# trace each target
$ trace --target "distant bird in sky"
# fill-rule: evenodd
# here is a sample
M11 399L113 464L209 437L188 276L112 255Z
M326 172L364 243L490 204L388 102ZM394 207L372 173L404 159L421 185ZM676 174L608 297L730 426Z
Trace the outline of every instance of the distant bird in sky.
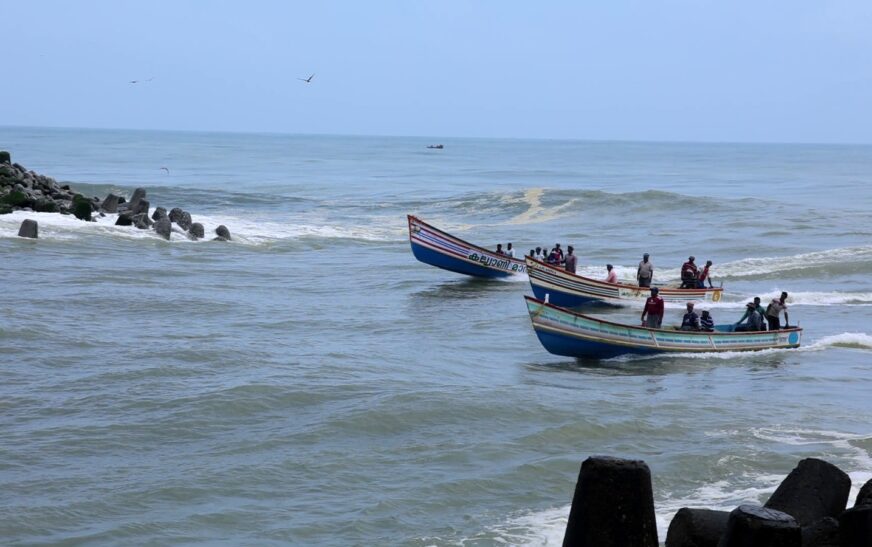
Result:
M130 84L134 84L148 82L152 81L154 78L155 77L150 77L150 78L143 80L133 80L129 81Z
M160 169L166 171L166 172L168 175L170 171L169 170L167 167L160 167Z
M302 78L297 78L298 80L303 81L310 84L315 74L313 73L307 78L306 79Z

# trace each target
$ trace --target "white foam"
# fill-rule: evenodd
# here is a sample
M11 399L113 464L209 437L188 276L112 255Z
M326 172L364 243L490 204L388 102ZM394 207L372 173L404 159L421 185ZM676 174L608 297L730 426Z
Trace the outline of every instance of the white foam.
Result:
M391 241L403 238L405 227L399 228L388 223L375 222L367 227L298 222L285 223L259 219L255 217L211 216L197 214L193 220L202 224L209 240L217 227L222 224L228 227L235 242L257 244L287 239L296 239L308 237L355 239L371 241ZM22 220L29 218L38 221L40 239L74 240L84 235L106 235L134 239L161 238L152 230L141 230L131 226L115 226L118 215L110 213L103 217L94 216L94 222L82 221L71 215L17 211L10 214L0 215L0 238L16 238ZM181 234L173 234L172 242L192 242Z
M822 266L830 266L837 264L872 262L872 246L854 247L840 248L799 254L790 256L749 258L722 264L717 267L717 273L722 276L736 278L766 275Z

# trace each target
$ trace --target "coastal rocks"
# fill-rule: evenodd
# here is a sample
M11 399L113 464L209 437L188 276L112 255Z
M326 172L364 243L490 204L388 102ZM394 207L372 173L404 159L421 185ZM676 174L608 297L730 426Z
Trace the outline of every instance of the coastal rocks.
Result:
M853 507L840 515L839 520L840 537L843 547L868 547L872 546L872 505L863 505Z
M29 219L25 219L22 223L19 230L18 235L20 237L31 238L38 239L38 223L34 220Z
M705 509L682 508L676 513L669 526L665 543L668 547L872 547L872 479L865 484L858 495L854 507L846 510L845 506L851 484L850 479L841 469L823 460L809 458L800 461L774 492L765 506L743 504L730 513ZM634 546L644 547L657 545L650 472L645 462L605 457L590 457L582 463L567 524L563 545L587 547ZM774 506L788 508L791 513Z
M139 229L150 229L156 221L166 218L170 223L168 231L166 222L154 229L161 237L168 238L173 229L172 222L179 226L175 230L191 239L201 239L205 237L205 230L202 224L193 222L191 214L180 208L172 208L169 214L164 206L156 208L153 215L149 215L150 205L145 188L136 188L128 202L124 197L110 193L103 199L90 197L74 192L68 184L61 185L53 178L37 174L12 161L9 152L0 151L0 214L7 214L18 210L73 215L80 220L93 221L95 215L103 218L107 214L118 213L115 226L134 226ZM231 239L229 230L224 226L218 226L216 240L227 241Z
M666 540L666 547L717 547L720 539L726 530L730 516L729 512L704 509L681 508L676 514L669 525Z
M203 239L205 236L205 229L201 223L193 223L190 228L188 232L189 236L193 239Z
M75 217L81 220L91 221L92 219L91 212L92 214L92 208L91 201L79 194L76 194L73 198L70 210Z
M134 226L139 229L147 229L151 227L153 223L146 212L142 212L137 214L132 214L131 221Z
M872 505L872 478L861 487L855 502L855 506L868 505Z
M101 207L102 210L107 213L116 213L118 209L119 201L120 197L114 194L110 193L103 201Z
M180 208L176 207L171 209L168 215L168 217L171 222L178 223L181 216L184 211Z
M130 226L134 224L132 218L133 216L130 212L120 214L116 220L115 225L118 226Z
M730 513L727 529L718 547L799 547L801 543L801 528L793 517L783 512L754 505L741 505Z
M574 495L564 538L564 546L595 547L622 547L626 546L657 547L658 543L650 471L645 462L607 457L590 457L582 463Z
M157 220L154 224L154 231L159 235L165 239L170 241L170 237L172 230L172 224L167 216L163 216Z
M805 526L825 517L837 517L845 510L850 492L851 481L849 476L834 465L819 459L808 458L800 461L796 468L783 481L765 504L766 508L779 510L794 517L800 525Z
M216 241L230 241L231 237L229 229L223 225L219 225L215 231L217 237L212 240Z

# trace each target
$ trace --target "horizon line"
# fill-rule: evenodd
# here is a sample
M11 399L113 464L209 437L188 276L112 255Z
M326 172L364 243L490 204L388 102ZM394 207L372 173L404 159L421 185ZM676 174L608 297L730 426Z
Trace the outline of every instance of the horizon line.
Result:
M490 140L521 141L545 141L609 143L668 144L701 145L774 145L863 147L872 145L872 142L801 141L769 141L699 140L644 139L595 138L581 137L528 137L506 136L466 136L379 134L318 132L305 133L297 132L217 129L164 129L142 128L100 127L33 125L10 125L0 124L0 129L53 130L107 131L119 131L153 133L176 133L199 134L282 136L304 137L308 136L319 137L383 138L400 139L404 138L419 139Z

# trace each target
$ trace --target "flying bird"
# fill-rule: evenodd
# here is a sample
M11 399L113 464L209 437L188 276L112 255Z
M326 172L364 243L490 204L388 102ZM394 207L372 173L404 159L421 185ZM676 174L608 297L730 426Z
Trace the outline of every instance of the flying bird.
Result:
M303 81L310 84L315 74L313 73L307 78L306 79L302 78L297 78L298 80Z
M148 82L152 81L154 78L155 77L150 77L150 78L143 80L133 80L129 81L130 84L134 84Z
M170 171L169 170L167 167L160 167L160 169L166 171L166 172L168 175Z

